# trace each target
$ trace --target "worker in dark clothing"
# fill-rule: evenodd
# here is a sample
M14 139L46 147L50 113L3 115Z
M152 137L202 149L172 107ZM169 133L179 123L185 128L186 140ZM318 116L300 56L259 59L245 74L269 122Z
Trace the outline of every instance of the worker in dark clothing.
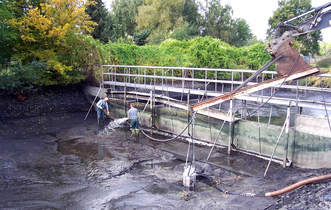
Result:
M97 107L97 114L98 128L101 129L103 128L105 120L105 115L109 116L108 100L109 100L106 96L104 99L100 99L97 103L96 105Z
M130 129L132 133L132 135L138 135L139 133L139 128L138 111L136 107L135 109L135 105L133 104L134 103L130 104L130 109L128 111L128 117L130 121Z

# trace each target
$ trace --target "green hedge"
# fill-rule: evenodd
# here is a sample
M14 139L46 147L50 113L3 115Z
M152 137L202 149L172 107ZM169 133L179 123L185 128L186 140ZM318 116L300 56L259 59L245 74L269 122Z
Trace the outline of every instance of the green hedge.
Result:
M251 46L239 48L230 45L217 39L209 37L199 37L186 41L181 41L169 39L165 41L159 46L148 45L144 46L139 46L127 44L111 43L105 45L106 51L110 52L110 63L106 64L135 65L158 66L164 66L191 67L222 68L227 69L231 68L240 69L258 69L264 65L271 57L264 51L265 45L263 44L256 44ZM204 78L204 73L196 71L194 76L197 78ZM231 74L219 73L222 78L230 78ZM207 78L213 78L215 77L214 73L210 72Z
M68 35L60 50L57 52L60 62L73 69L64 76L59 75L55 75L45 61L38 61L39 65L33 64L23 66L10 68L0 74L0 79L2 83L0 89L15 93L19 89L34 86L43 86L61 84L69 84L76 83L85 79L94 81L100 79L101 65L104 64L136 65L157 66L198 67L217 68L258 69L268 61L270 57L264 50L265 44L256 44L251 46L239 48L232 46L217 39L209 37L199 37L185 41L181 41L169 39L165 41L159 46L153 45L137 46L137 45L121 43L113 43L103 44L88 35ZM194 77L204 78L204 73L196 71ZM226 78L230 78L231 74L219 73L218 77ZM208 78L215 78L214 73L210 72ZM20 74L20 72L29 72L30 77L27 78L26 74ZM181 71L173 73L180 75ZM155 71L159 75L161 71Z
M110 52L110 64L137 65L164 66L197 67L222 68L258 69L268 61L271 57L264 51L265 45L263 44L257 44L247 47L237 48L221 41L210 37L200 37L186 41L170 40L166 40L159 46L154 46L150 45L144 46L139 46L127 44L110 43L105 45L105 49Z

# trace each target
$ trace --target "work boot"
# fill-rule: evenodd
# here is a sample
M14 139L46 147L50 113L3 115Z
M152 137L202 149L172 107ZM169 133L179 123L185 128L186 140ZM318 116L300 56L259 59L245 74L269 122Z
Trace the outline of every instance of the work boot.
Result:
M104 121L100 120L98 122L98 131L102 130L104 127Z
M134 132L137 137L139 134L139 129L134 129Z
M135 134L135 130L132 128L130 128L131 133L130 137L134 136Z

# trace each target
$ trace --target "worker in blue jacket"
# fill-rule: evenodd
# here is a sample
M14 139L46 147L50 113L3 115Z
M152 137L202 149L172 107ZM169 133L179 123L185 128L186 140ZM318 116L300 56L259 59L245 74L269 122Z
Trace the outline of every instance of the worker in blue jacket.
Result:
M105 115L109 116L108 97L103 98L105 99L101 99L97 102L96 107L97 105L97 115L98 127L99 129L103 127L104 125L105 119Z

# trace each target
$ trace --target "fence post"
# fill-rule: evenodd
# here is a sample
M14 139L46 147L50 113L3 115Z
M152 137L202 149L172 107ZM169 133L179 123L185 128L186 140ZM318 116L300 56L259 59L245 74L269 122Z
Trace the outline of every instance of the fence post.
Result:
M231 145L233 141L233 100L230 100L229 117L230 115L229 128L229 133L228 148L228 155L232 154L231 153Z
M283 167L285 168L286 166L288 154L288 145L289 135L290 119L290 106L288 106L287 109L286 127L285 129L286 137L286 141L284 147L284 154L285 152L283 163Z

